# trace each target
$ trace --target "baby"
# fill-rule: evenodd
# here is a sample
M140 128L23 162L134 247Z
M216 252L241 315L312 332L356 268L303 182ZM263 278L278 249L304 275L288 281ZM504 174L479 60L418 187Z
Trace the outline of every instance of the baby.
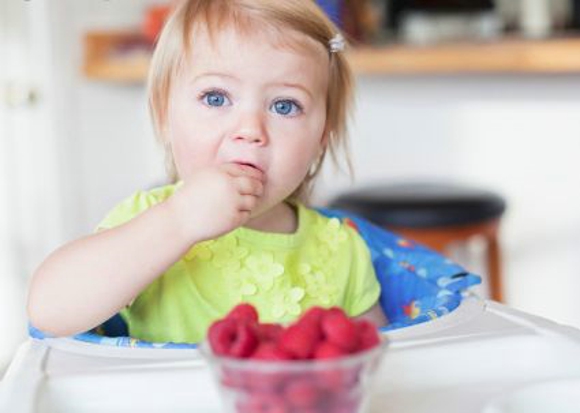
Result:
M161 33L153 58L149 78L150 107L156 132L165 149L168 168L174 184L138 192L114 208L99 225L96 233L64 245L45 260L35 273L30 287L28 309L30 321L36 328L60 337L90 330L120 311L132 337L157 342L198 342L204 338L209 325L240 302L252 302L265 322L291 322L312 305L343 307L350 316L363 317L383 326L387 321L378 302L380 290L366 244L354 229L334 218L327 218L305 205L313 181L328 151L333 155L345 143L347 118L352 100L352 76L343 54L344 42L337 29L312 0L182 0Z

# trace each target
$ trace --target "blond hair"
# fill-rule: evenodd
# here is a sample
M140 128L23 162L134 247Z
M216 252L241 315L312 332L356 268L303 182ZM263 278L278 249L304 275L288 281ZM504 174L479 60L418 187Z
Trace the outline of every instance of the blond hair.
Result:
M167 22L158 40L151 64L148 81L149 104L155 133L165 150L167 172L173 182L178 179L166 127L172 80L178 73L190 48L193 29L204 24L212 40L215 33L229 25L234 25L236 29L244 33L253 33L265 30L276 35L276 39L291 47L302 47L293 36L289 35L286 31L303 34L329 50L329 42L339 31L313 0L286 0L282 1L262 0L181 0ZM352 172L351 163L348 155L347 124L352 107L353 95L353 79L351 71L343 53L333 53L329 53L329 81L326 106L326 122L325 133L328 140L320 158L311 168L303 182L290 197L306 200L312 189L313 180L319 172L328 150L335 164L339 165L338 151L343 150L348 171Z

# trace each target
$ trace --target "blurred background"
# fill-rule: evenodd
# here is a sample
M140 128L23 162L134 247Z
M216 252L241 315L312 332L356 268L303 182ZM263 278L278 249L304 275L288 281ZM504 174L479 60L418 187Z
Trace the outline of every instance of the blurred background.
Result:
M327 1L319 2L348 33L355 46L348 54L358 79L357 108L351 127L352 157L356 173L353 180L327 166L314 196L315 205L322 205L349 188L379 183L424 181L456 183L488 189L504 197L508 206L499 228L506 304L563 323L580 327L580 32L580 0L419 0ZM0 332L0 370L11 358L18 344L26 338L25 297L30 275L47 254L66 241L90 232L111 207L134 191L166 182L161 152L155 143L147 111L144 82L151 49L169 7L168 2L147 0L0 0ZM449 252L473 271L486 275L481 241L476 239ZM480 289L481 295L488 295L485 284Z

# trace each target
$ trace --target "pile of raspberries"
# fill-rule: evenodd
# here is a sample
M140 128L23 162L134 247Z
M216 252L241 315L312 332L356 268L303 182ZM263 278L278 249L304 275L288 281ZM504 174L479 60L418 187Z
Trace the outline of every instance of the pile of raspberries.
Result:
M313 307L307 311L294 323L285 327L279 324L260 323L256 309L252 305L244 303L234 307L226 317L213 323L209 329L207 339L213 354L218 357L241 359L248 361L234 368L224 367L221 373L221 384L236 393L235 411L242 413L296 413L300 412L353 413L359 408L362 396L364 361L354 361L350 363L348 358L380 345L380 337L376 326L368 320L354 320L348 317L342 309L335 307L328 309ZM271 365L251 361L282 362L287 366L296 361L311 361L304 365L319 366L312 369L263 369L254 367L258 365ZM335 363L317 363L318 360L341 359L345 360L345 364Z

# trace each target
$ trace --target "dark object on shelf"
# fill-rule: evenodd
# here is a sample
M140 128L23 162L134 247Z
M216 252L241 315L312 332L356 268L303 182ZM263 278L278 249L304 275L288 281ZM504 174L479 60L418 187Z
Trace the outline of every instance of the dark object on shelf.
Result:
M506 204L503 198L492 192L460 186L435 183L403 183L368 187L343 194L330 203L331 207L354 212L379 225L441 252L445 251L452 243L461 242L475 236L482 236L487 242L487 269L492 300L503 301L500 265L500 250L498 236L500 219L506 208Z
M385 20L388 28L394 32L397 32L400 26L402 16L407 12L423 12L431 14L448 13L476 13L493 11L495 7L494 0L385 0L387 3L386 12L387 10L387 16Z
M572 0L572 13L571 20L572 28L579 30L580 30L580 0Z
M375 13L370 0L344 0L342 15L343 29L349 40L356 45L370 42L377 34L380 27L380 17Z

